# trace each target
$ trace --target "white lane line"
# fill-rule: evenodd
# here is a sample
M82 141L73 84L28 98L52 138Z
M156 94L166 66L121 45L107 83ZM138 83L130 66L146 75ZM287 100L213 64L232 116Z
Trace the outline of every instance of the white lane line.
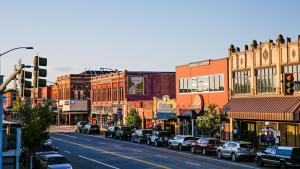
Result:
M96 142L99 144L104 144L106 143L100 142Z
M201 165L199 164L194 163L186 161L184 162L192 165L199 166Z
M64 134L58 133L51 133L54 134L59 135L72 138L78 138L76 136L72 136Z
M65 150L64 152L70 154L71 154L71 152Z
M118 145L116 145L113 147L120 148L122 147Z
M84 139L89 142L92 140L88 139Z
M168 157L160 155L155 155L155 156L163 158L168 158Z
M140 150L136 150L134 149L130 151L132 151L142 153L142 151Z
M87 157L79 155L79 157L93 162L104 165L105 166L116 169L121 169L114 166L101 162Z

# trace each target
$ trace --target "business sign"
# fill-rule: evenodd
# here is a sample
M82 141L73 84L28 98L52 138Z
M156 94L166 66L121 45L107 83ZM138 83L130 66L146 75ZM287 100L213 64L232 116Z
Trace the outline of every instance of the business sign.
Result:
M144 77L138 76L128 76L127 79L127 91L129 95L143 95L144 93Z
M201 95L196 95L194 98L193 103L193 107L194 111L198 114L202 113L202 112L204 108L204 103L203 96Z

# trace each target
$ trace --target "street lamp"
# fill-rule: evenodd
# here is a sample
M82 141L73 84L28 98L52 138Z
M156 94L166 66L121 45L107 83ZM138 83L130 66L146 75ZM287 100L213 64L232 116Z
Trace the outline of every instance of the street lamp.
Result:
M0 91L0 169L2 169L2 154L3 138L3 102L2 91ZM19 49L33 49L33 47L16 47L18 48L14 48L2 53L0 53L0 84L4 83L3 82L3 77L5 76L1 75L1 57L6 54L12 51Z

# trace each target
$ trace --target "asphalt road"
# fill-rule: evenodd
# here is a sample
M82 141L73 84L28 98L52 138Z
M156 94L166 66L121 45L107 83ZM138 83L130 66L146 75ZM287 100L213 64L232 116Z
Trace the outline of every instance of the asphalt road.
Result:
M199 168L204 169L231 169L235 168L242 169L253 169L257 168L254 162L240 162L232 163L229 159L221 160L212 155L204 156L198 154L194 155L187 151L170 150L166 148L160 148L134 143L127 141L121 141L109 138L106 138L102 135L86 135L78 133L56 131L50 131L54 146L59 146L59 153L65 156L71 163L74 169L128 169L146 169L163 168L167 169L171 168L178 169ZM265 167L262 169L266 169L270 167Z

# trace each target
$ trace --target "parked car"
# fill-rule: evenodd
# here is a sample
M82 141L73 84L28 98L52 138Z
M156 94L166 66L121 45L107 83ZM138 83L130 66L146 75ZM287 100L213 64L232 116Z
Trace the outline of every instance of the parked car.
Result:
M256 149L254 146L251 142L237 141L230 141L228 142L227 142L223 145L218 147L216 151L218 156L220 159L224 157L231 157L232 161L234 161L234 162L241 159L247 159L254 160L256 156Z
M40 163L41 169L58 169L56 168L63 169L72 169L72 167L69 161L63 156L59 154L47 154L40 160L41 164Z
M218 139L214 138L201 138L199 139L193 143L192 142L191 152L194 153L200 152L201 153L204 155L208 154L209 153L216 153L216 151L217 147L221 145L221 143Z
M89 123L86 121L80 121L76 123L78 124L75 125L75 132L77 132L81 133L82 132L82 128L87 124Z
M86 124L81 130L82 130L82 133L93 134L100 134L100 129L99 125L90 124Z
M153 143L156 147L162 145L168 144L168 140L172 137L171 136L170 132L166 131L153 131L151 136L148 139L147 144L150 145Z
M131 128L126 126L119 126L116 131L115 134L116 132L115 136L116 134L116 138L121 140L124 139L129 139L131 137L132 131L131 133Z
M174 138L170 139L169 138L168 145L171 150L174 146L175 147L181 151L185 149L187 149L191 148L192 144L195 140L195 138L193 136L189 135L176 135Z
M54 147L48 144L45 144L33 154L33 164L34 168L35 168L39 169L40 167L40 159L44 157L45 155L50 154L57 154L58 152L58 147Z
M272 146L268 147L262 152L257 153L257 155L256 162L258 167L261 167L265 165L263 164L271 164L275 165L280 166L281 169L285 169L289 167L300 168L300 148L291 147L275 146Z
M144 142L145 144L152 133L152 129L139 129L137 130L133 133L132 133L131 137L131 141L134 142L142 143Z
M116 132L118 128L117 126L109 126L106 132L105 133L105 137L110 137L115 138L116 134Z

